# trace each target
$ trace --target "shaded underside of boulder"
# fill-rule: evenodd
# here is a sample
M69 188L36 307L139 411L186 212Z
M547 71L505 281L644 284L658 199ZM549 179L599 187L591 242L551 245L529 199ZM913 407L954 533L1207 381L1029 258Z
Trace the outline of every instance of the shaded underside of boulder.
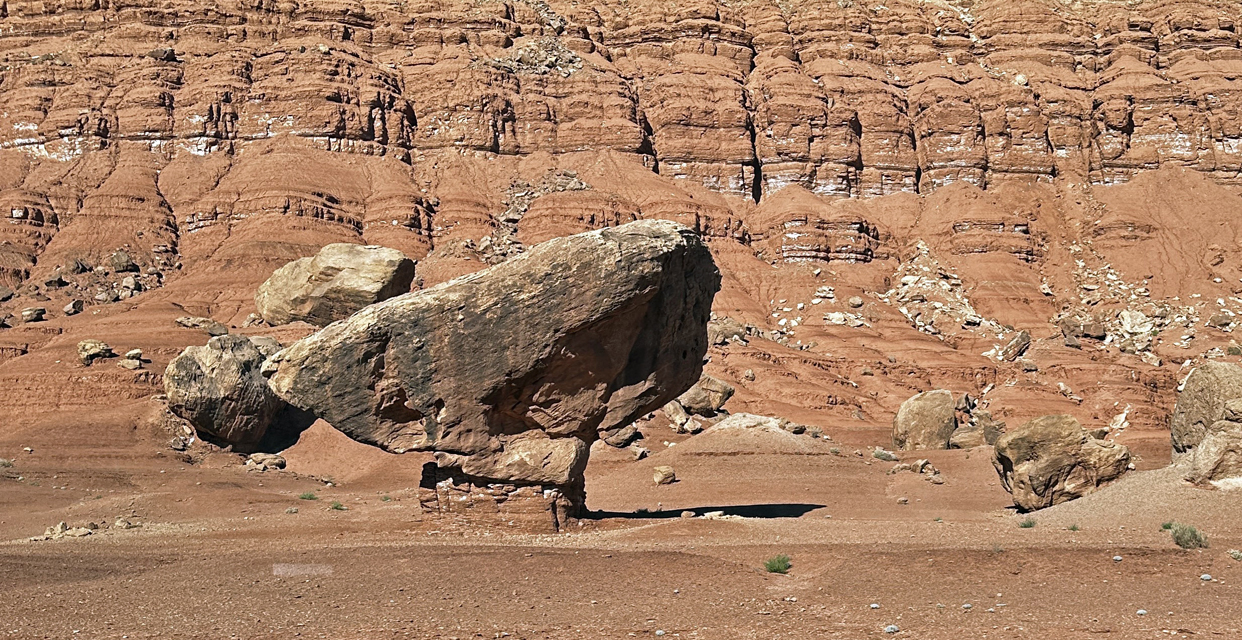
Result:
M1002 435L996 442L993 462L1004 488L1012 494L1016 506L1025 511L1040 509L1080 497L1121 476L1128 468L1131 458L1129 449L1116 443L1093 438L1074 417L1067 415L1050 415L1033 419L1015 430Z
M939 449L947 449L957 426L956 412L952 393L947 390L934 390L917 394L903 402L894 418L892 439L894 447L900 450Z
M279 345L272 339L252 339L234 334L212 337L205 346L188 347L169 363L163 378L169 409L189 422L203 438L242 452L252 452L263 439L274 418L285 406L285 402L271 392L260 371L265 358L279 350Z
M645 221L548 241L492 268L373 305L290 346L268 362L269 385L282 398L317 415L352 438L393 452L434 451L440 464L494 482L541 484L580 488L590 442L625 428L638 417L671 401L699 380L707 344L706 323L721 279L708 251L695 233L670 221Z
M320 326L345 318L365 306L409 292L415 273L415 263L398 250L377 246L367 246L345 243L325 245L315 256L298 259L279 268L260 287L255 298L258 313L269 324L280 324L301 321Z
M1224 417L1225 404L1230 400L1242 398L1242 367L1231 363L1208 361L1195 368L1186 379L1179 394L1170 422L1171 440L1174 452L1185 453L1198 445L1207 433L1211 425Z

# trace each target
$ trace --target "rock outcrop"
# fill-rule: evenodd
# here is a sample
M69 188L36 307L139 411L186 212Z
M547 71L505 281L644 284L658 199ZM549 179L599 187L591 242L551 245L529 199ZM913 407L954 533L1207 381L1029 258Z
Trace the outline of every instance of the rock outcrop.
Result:
M1094 439L1073 416L1066 415L1050 415L1037 418L1002 436L996 442L993 462L1004 488L1012 494L1016 506L1025 511L1040 509L1080 497L1117 478L1127 471L1131 457L1127 448L1114 442Z
M211 338L205 346L188 347L169 363L163 378L169 409L192 424L202 438L242 452L253 451L263 438L276 415L285 407L285 403L271 391L261 373L262 362L278 350L274 340L253 340L244 336L224 335Z
M254 299L259 314L269 324L283 324L300 320L320 327L347 317L363 307L408 292L415 274L415 263L398 250L377 246L367 246L345 243L334 243L324 247L314 256L295 260L276 270L260 287Z
M322 418L353 439L394 452L434 451L439 465L488 482L556 487L572 510L583 505L583 475L590 442L622 430L641 415L660 407L699 381L707 345L706 323L721 278L706 247L695 233L671 221L644 221L549 241L500 264L423 291L403 295L369 307L298 342L271 359L265 368L271 388L283 399Z
M1171 438L1174 451L1180 453L1188 452L1200 443L1213 425L1224 418L1226 402L1242 397L1242 367L1231 363L1208 361L1193 370L1185 380L1179 394L1170 423Z
M903 402L894 418L892 438L894 446L900 450L936 449L947 449L958 425L954 400L951 392L947 390L934 390L917 394Z

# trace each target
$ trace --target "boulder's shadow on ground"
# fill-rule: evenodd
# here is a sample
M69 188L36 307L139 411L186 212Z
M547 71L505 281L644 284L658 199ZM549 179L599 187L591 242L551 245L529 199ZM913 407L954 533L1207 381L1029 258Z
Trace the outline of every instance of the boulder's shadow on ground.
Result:
M823 508L827 505L795 503L699 507L684 509L653 511L641 510L633 512L605 511L590 511L583 519L600 520L613 518L632 519L672 519L681 518L684 512L692 512L696 517L713 512L721 512L725 515L767 519L780 518L796 518L816 509Z

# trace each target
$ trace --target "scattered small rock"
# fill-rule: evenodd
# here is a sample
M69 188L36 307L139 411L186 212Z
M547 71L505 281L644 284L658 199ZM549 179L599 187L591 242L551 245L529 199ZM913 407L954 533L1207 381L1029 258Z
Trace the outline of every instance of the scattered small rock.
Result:
M111 358L116 356L111 347L105 343L101 341L93 339L88 339L79 342L77 346L78 357L84 366L91 366L95 360L103 358Z
M135 272L139 270L137 265L125 250L117 250L109 257L109 261L112 271L119 273L128 272Z
M176 318L176 323L186 328L199 329L205 331L208 335L215 336L221 336L229 333L228 327L221 323L212 319L203 317L187 317Z
M246 466L256 468L260 471L266 471L270 469L284 469L286 465L286 460L282 457L278 455L265 453L253 453L247 458Z
M664 485L674 483L677 479L673 467L669 466L659 466L654 468L654 473L653 480L656 485Z

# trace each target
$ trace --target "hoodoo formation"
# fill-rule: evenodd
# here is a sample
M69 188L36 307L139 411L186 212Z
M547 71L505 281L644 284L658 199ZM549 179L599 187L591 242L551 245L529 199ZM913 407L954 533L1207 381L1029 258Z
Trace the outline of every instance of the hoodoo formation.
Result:
M1097 633L1238 636L1242 492L1242 226L1242 4L1234 0L414 0L165 1L0 0L0 599L14 637L120 637L191 628L217 635L489 637L1084 637ZM444 595L444 575L471 575Z

